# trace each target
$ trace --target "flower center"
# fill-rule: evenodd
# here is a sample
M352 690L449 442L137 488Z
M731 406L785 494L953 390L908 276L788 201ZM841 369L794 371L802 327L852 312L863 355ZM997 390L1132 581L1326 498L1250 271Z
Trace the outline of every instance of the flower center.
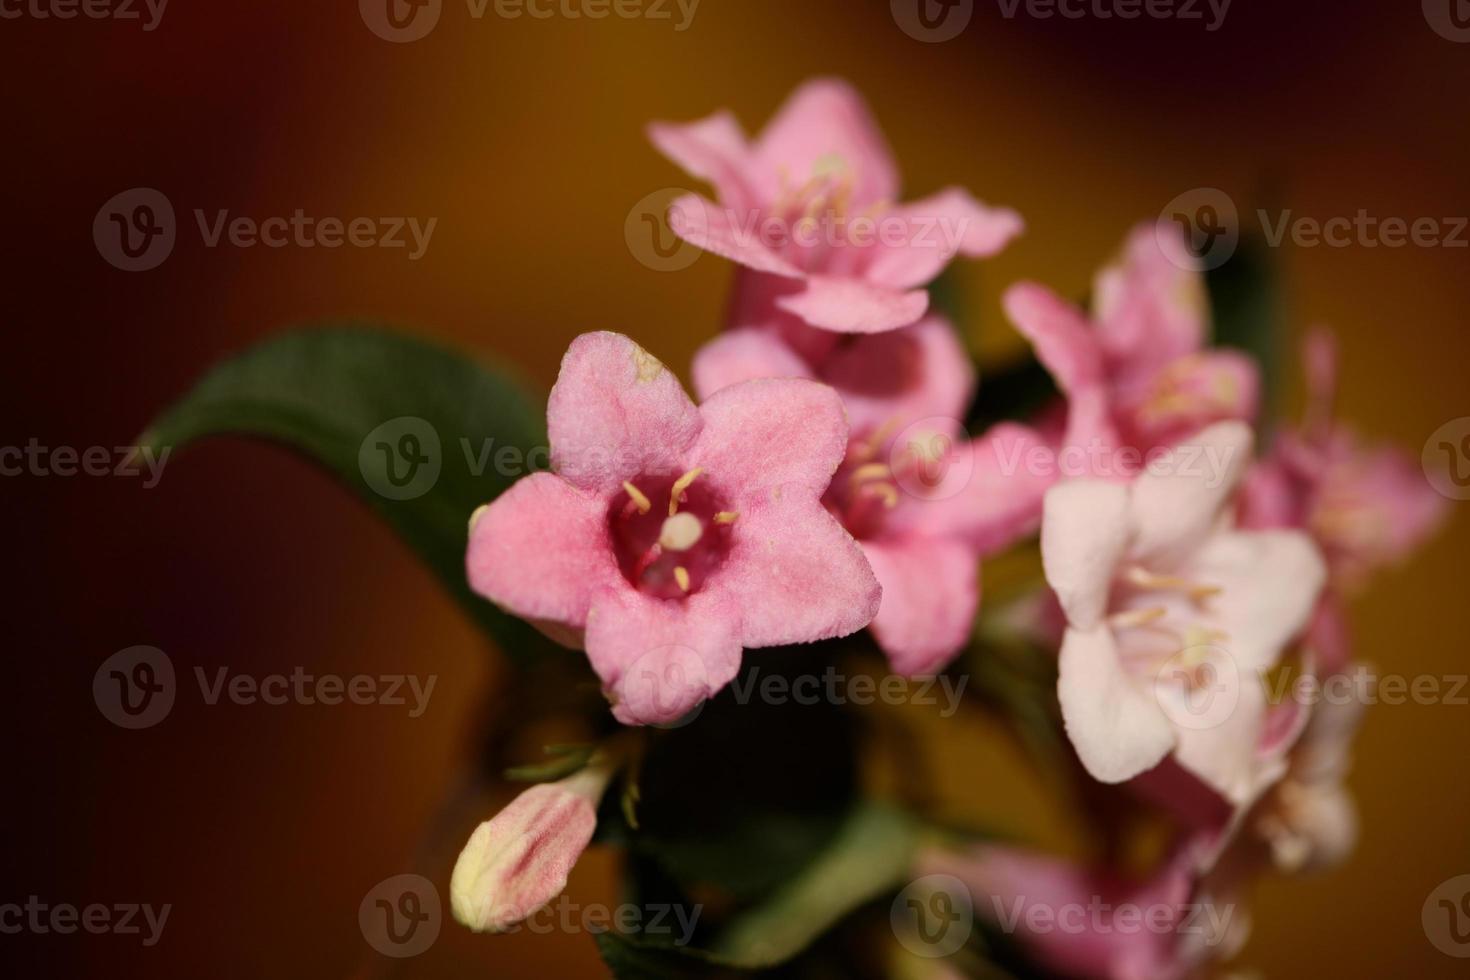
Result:
M1205 603L1220 592L1220 588L1176 575L1155 573L1140 566L1133 566L1126 570L1117 584L1116 611L1107 618L1111 627L1127 634L1124 656L1136 673L1150 673L1165 665L1172 667L1171 678L1182 681L1188 690L1197 690L1214 684L1215 669L1212 660L1216 645L1229 642L1229 635L1209 623Z
M770 241L765 243L789 260L809 270L816 269L833 250L849 244L859 235L875 236L876 222L888 208L887 203L877 202L854 214L853 209L856 178L849 164L840 156L830 155L819 160L813 165L811 176L803 183L794 186L786 174L782 174L780 190L770 209L770 215L785 227L784 241ZM864 222L860 230L853 225L859 221Z
M901 499L895 476L889 464L876 460L883 435L880 431L866 440L852 440L847 455L832 479L822 501L827 508L857 540L875 538L884 529L889 511L898 505Z
M731 526L739 515L725 508L723 499L698 468L682 474L645 474L624 483L622 492L614 497L607 516L615 554L623 574L634 587L645 594L659 598L678 599L697 591L721 565L729 552Z

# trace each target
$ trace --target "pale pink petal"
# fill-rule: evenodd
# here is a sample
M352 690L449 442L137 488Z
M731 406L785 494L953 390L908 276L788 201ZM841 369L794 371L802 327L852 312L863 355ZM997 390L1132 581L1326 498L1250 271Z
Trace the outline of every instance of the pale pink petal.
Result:
M583 334L574 340L564 357L558 379L550 394L547 413L552 465L556 472L583 489L603 493L613 491L622 481L647 472L676 472L683 454L700 431L700 414L677 380L657 359L624 335L607 332Z
M1209 599L1207 607L1229 637L1222 642L1243 672L1263 672L1276 664L1285 646L1305 629L1313 614L1326 579L1326 567L1316 546L1307 535L1292 530L1215 533L1186 563L1180 572L1195 581L1218 587L1219 592Z
M998 253L1024 229L1024 223L1015 211L1005 208L991 208L979 202L963 189L950 188L929 197L892 208L876 219L881 233L869 259L865 279L894 289L909 289L929 284L957 254L984 259ZM901 236L893 234L900 227L905 231Z
M470 587L499 606L529 620L562 624L578 630L584 625L593 592L618 573L608 545L604 503L549 472L524 477L473 518L466 561Z
M881 334L855 337L832 354L821 367L821 378L841 392L855 433L866 433L887 426L894 434L913 422L934 417L961 420L975 389L975 374L971 360L953 328L942 318L931 316L910 327Z
M1176 725L1177 744L1174 755L1179 764L1236 806L1242 806L1259 791L1259 779L1257 746L1264 734L1267 704L1265 687L1254 671L1241 670L1221 670L1212 684L1213 690L1194 693L1194 708L1174 703L1172 717L1188 720L1190 724Z
M1044 287L1031 283L1019 283L1007 290L1003 297L1003 306L1009 319L1034 347L1038 357L1064 392L1070 393L1097 387L1102 384L1104 376L1101 350L1091 328L1081 312Z
M748 328L726 331L701 347L693 360L692 373L695 390L701 400L706 400L716 392L741 382L766 378L810 378L811 371L803 360L783 342L775 331Z
M859 545L804 487L792 492L777 488L769 499L750 501L734 524L733 548L718 581L718 588L729 594L743 612L742 643L749 648L803 643L849 635L868 625L878 611L882 591Z
M863 549L882 588L882 603L871 625L872 633L896 673L907 676L930 676L945 667L968 641L979 604L979 560L972 548L953 540L914 538L865 542Z
M664 724L677 721L732 680L742 659L739 632L740 608L722 592L708 587L680 601L651 598L626 587L605 589L595 597L587 624L586 645L589 661L603 681L617 720L630 725Z
M1059 483L1045 493L1041 534L1041 550L1047 582L1056 593L1073 627L1089 631L1099 624L1107 605L1109 592L1119 564L1127 547L1130 527L1128 516L1129 496L1125 486L1098 480L1082 480Z
M729 207L741 210L760 206L759 190L753 181L756 162L740 125L730 113L723 111L689 124L652 123L648 129L649 139L665 156L692 176L708 181L716 188L720 202Z
M928 308L929 298L925 290L901 291L856 279L825 276L807 277L802 291L777 299L778 307L803 319L810 325L837 332L867 334L884 332L913 324L921 318Z
M1238 486L1250 461L1253 437L1249 427L1237 422L1220 422L1196 434L1163 455L1149 461L1144 472L1132 484L1130 512L1136 535L1132 551L1142 560L1165 567L1193 551L1210 532Z
M771 174L784 173L791 182L798 186L814 176L838 173L853 181L853 204L860 209L872 203L896 201L900 182L891 150L861 96L848 83L835 79L816 79L803 84L789 99L763 131L756 144L756 154L763 167Z
M729 503L736 511L765 502L778 494L814 500L822 495L847 451L848 425L839 396L831 387L803 379L756 379L725 388L711 396L699 409L704 421L703 433L689 455L690 466L698 466L731 496Z
M1141 225L1129 235L1122 261L1099 272L1094 287L1094 314L1103 346L1131 373L1148 374L1158 366L1200 349L1207 337L1209 317L1202 272L1197 268L1183 268L1178 257L1188 254L1177 224ZM1160 241L1168 242L1169 255Z
M786 277L799 278L803 273L773 251L761 240L759 212L722 207L695 193L676 198L670 205L668 215L669 226L680 238L703 249L757 271Z
M1110 627L1102 624L1088 631L1069 628L1064 638L1059 661L1058 693L1067 734L1089 774L1103 783L1124 782L1157 765L1175 746L1174 730L1159 703L1123 668Z

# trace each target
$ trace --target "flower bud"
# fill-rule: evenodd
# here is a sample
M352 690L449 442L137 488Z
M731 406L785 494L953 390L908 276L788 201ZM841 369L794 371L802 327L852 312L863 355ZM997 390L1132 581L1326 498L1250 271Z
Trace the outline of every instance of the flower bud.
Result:
M475 830L457 860L450 882L451 905L455 919L477 932L500 932L527 919L563 891L571 868L588 845L596 825L596 807L611 775L610 769L595 765L556 783L536 785L522 793L503 810Z

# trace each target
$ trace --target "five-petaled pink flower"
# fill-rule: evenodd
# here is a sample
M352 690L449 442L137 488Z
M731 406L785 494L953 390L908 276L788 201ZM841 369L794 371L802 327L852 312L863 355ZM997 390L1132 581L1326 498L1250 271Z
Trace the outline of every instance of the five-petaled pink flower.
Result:
M1241 531L1232 528L1227 509L1247 465L1253 438L1242 423L1224 422L1208 428L1162 458L1130 484L1094 479L1063 482L1046 493L1041 541L1046 578L1059 599L1068 623L1060 654L1058 690L1067 733L1089 773L1103 782L1122 782L1151 769L1172 753L1174 761L1234 805L1257 791L1257 747L1262 741L1269 711L1263 677L1307 623L1326 577L1323 560L1307 535L1291 530Z
M803 357L789 347L780 332L755 329L729 330L702 348L693 365L696 389L703 397L755 377L805 377L825 381L840 393L852 423L852 436L842 465L823 500L861 545L883 589L883 601L870 629L896 672L907 675L930 675L944 667L968 641L979 606L980 561L1036 531L1049 474L1024 465L1030 451L1041 444L1032 431L1013 423L999 426L976 441L966 439L958 419L974 392L974 372L951 326L936 316L883 335L854 337L821 358Z
M695 245L738 262L755 275L742 278L736 326L761 325L785 312L815 327L845 333L876 333L912 324L921 318L929 305L926 287L957 254L984 258L999 252L1023 227L1014 211L987 207L956 187L908 204L898 204L899 176L890 149L860 96L841 81L820 78L800 87L755 142L748 142L736 119L726 111L687 125L654 123L649 137L669 159L715 187L719 203L691 194L677 199L670 208L669 221L676 234Z
M569 348L547 406L553 472L527 476L473 518L467 561L470 584L486 597L566 643L584 646L622 722L633 725L675 721L735 677L743 648L796 644L847 635L867 626L878 609L881 590L857 543L825 509L820 501L845 454L849 428L838 396L830 387L800 379L758 380L726 388L697 407L660 362L622 334L583 334Z
M1259 395L1258 367L1241 351L1206 349L1209 321L1202 274L1190 265L1178 227L1162 224L1140 226L1129 236L1122 261L1101 271L1094 282L1091 318L1043 286L1022 282L1011 287L1003 298L1008 317L1029 340L1067 398L1066 445L1147 450L1169 446L1212 423L1224 420L1250 421L1255 417Z

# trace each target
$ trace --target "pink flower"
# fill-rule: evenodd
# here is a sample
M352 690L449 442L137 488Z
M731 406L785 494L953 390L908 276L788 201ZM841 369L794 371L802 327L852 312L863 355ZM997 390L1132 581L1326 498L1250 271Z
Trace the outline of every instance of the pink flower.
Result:
M603 332L583 335L572 343L549 398L548 423L553 471L526 477L473 518L466 566L472 588L570 645L581 645L604 682L618 719L627 724L664 723L678 718L732 680L743 648L795 644L851 634L871 622L882 592L860 548L820 503L845 452L849 432L838 395L828 387L803 379L768 379L732 386L696 406L660 362L623 335Z
M1023 461L1039 440L1022 426L1002 425L975 442L965 439L958 421L974 390L973 370L950 325L933 316L914 326L875 336L856 337L813 363L794 352L775 331L748 329L728 331L701 349L693 365L696 388L703 395L755 377L811 377L833 385L842 396L854 431L844 460L823 499L828 508L860 543L883 589L883 602L870 628L897 673L926 676L943 668L967 642L979 606L979 561L1035 531L1048 476L1028 470Z
M1138 880L1110 870L1085 868L1062 859L1017 848L980 845L963 854L932 851L921 857L921 871L953 875L968 886L976 909L1026 948L1041 966L1062 975L1093 980L1176 980L1190 975L1209 962L1229 959L1242 945L1248 932L1247 916L1233 902L1217 902L1201 883L1197 846L1186 843L1148 876Z
M1395 447L1363 446L1353 432L1332 421L1337 372L1337 348L1330 332L1320 328L1309 335L1305 346L1310 404L1308 421L1300 431L1280 433L1269 455L1252 468L1244 489L1242 520L1249 527L1297 527L1311 532L1327 559L1334 587L1351 592L1361 587L1373 571L1402 561L1436 530L1444 518L1446 503L1424 479L1417 461Z
M610 769L595 765L559 782L537 785L524 792L492 819L479 825L460 854L450 879L451 905L455 919L477 932L499 932L525 920L565 890L568 874L589 843L596 825L596 808L611 774Z
M1011 210L987 208L956 187L906 205L896 204L900 179L891 152L861 98L844 82L821 78L799 88L756 141L750 143L728 111L688 125L654 123L649 130L651 141L672 161L715 187L719 204L693 194L675 200L668 215L672 229L685 240L734 261L758 275L744 282L761 309L735 326L765 323L781 311L818 328L847 333L876 333L915 323L928 308L927 286L957 254L983 258L997 253L1023 228L1020 218Z
M1257 410L1259 383L1257 366L1241 352L1204 349L1208 332L1208 313L1201 272L1184 266L1185 249L1171 247L1181 233L1172 225L1145 225L1131 233L1121 263L1101 270L1094 284L1092 317L1088 317L1044 287L1031 283L1015 284L1003 298L1009 318L1031 342L1069 401L1065 445L1137 448L1144 451L1167 446L1219 420L1253 420Z
M1058 691L1068 735L1088 771L1101 782L1124 782L1154 767L1167 756L1235 805L1254 794L1258 777L1255 754L1268 720L1263 677L1310 618L1325 578L1323 561L1307 536L1291 530L1239 531L1232 527L1226 510L1248 462L1252 435L1242 423L1226 422L1210 427L1162 457L1129 485L1093 479L1064 482L1047 491L1041 538L1045 574L1068 620L1060 654Z

